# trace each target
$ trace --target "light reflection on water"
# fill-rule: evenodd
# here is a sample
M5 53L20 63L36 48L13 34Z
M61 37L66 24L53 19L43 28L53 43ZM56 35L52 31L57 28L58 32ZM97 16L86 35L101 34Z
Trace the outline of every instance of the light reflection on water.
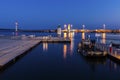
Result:
M43 51L47 51L48 49L48 44L49 43L45 42L43 44Z
M60 79L61 80L71 79L74 80L78 79L87 80L105 80L103 79L110 80L110 79L115 80L120 79L120 76L117 74L120 74L120 65L117 63L112 61L108 58L102 59L89 59L84 57L79 53L77 53L77 48L78 42L80 42L82 36L79 33L74 35L76 36L71 38L71 40L72 40L70 44L66 43L42 43L34 49L19 60L14 64L13 64L0 74L0 79L7 80L7 79L16 80L25 80L23 79L30 80L41 80L39 79L43 80L47 78L48 80L52 78L52 79L56 80ZM95 34L90 34L93 35ZM14 73L14 77L13 75ZM45 53L47 54L44 54Z
M63 55L64 59L66 59L67 53L67 45L65 43L63 46Z

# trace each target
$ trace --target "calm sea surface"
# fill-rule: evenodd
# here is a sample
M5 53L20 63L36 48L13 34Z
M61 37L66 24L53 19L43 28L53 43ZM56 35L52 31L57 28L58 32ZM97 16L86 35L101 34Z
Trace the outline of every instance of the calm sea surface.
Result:
M0 72L0 80L120 80L120 66L118 63L114 62L108 58L102 59L94 59L96 60L87 59L77 52L77 46L81 39L81 35L80 33L76 33L71 43L41 43L31 51L22 57L17 61L9 66L3 71ZM53 33L49 34L35 33L34 34L39 35L50 35L55 36L57 35ZM92 34L91 38L93 38L94 35ZM12 32L11 32L7 34L12 34ZM28 34L32 34L34 33L26 33Z

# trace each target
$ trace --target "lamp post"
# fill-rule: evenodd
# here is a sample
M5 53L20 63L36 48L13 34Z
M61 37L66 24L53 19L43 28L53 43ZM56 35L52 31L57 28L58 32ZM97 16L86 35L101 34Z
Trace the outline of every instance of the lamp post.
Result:
M18 30L18 22L15 22L15 32L19 31Z
M84 31L85 26L86 25L82 25Z
M104 31L106 26L104 23L103 26Z
M18 22L15 22L15 31L17 37L18 34Z

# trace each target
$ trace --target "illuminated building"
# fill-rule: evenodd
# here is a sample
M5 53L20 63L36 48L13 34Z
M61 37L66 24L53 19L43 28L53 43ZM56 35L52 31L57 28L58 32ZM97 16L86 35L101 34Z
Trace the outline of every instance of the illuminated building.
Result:
M70 23L69 25L68 23L68 29L70 32L71 27Z

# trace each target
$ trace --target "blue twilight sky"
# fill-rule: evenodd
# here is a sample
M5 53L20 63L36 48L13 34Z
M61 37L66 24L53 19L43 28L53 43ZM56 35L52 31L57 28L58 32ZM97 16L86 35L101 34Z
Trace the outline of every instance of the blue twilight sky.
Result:
M118 28L120 27L120 0L0 0L0 28L14 28L15 26L15 21L18 21L19 23L19 28L24 29L43 29L52 28L56 28L57 25L60 24L63 26L63 24L69 24L67 23L73 24L73 27L76 28L81 28L81 25L85 23L86 27L103 27L101 26L105 23L107 28L111 27Z

